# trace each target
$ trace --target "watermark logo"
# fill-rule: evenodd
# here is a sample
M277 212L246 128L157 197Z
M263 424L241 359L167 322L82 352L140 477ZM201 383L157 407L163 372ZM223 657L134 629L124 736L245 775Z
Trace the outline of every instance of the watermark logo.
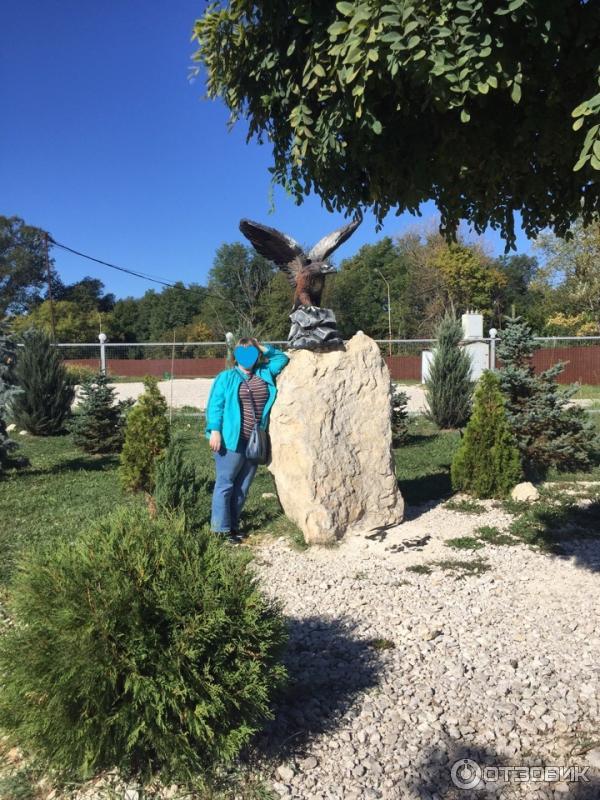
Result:
M482 769L476 762L468 758L464 758L453 763L451 770L451 778L454 785L461 789L472 789L477 787L481 781L482 775Z
M474 789L489 783L558 782L589 782L588 773L590 766L495 766L481 765L469 758L462 758L453 763L451 769L451 778L453 785L460 789Z

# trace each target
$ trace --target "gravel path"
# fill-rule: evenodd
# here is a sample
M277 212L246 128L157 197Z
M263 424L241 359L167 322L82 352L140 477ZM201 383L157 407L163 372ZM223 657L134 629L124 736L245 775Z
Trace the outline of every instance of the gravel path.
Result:
M177 379L173 381L173 408L180 408L184 406L191 406L205 410L212 381L211 378L197 378L195 379ZM414 413L423 411L425 406L424 399L424 392L421 386L417 385L402 386L409 396L407 407L409 412ZM143 382L138 382L112 384L114 385L118 399L137 398L143 391ZM161 392L169 403L171 398L171 381L160 381L158 385Z
M173 381L172 394L173 408L181 408L185 406L190 406L205 410L213 378L197 378L195 379L177 379ZM426 409L424 388L420 385L401 385L408 396L407 409L409 413L421 413ZM117 399L137 398L143 391L143 382L138 382L112 384L116 389ZM169 404L171 401L171 381L159 381L159 388ZM576 400L572 402L588 407L594 403L590 400Z
M292 622L287 661L294 687L260 744L277 759L272 784L280 797L357 799L464 800L471 798L565 798L569 800L600 799L600 770L590 769L591 784L567 782L490 783L476 791L454 788L449 773L454 760L468 757L483 765L585 765L594 755L570 755L575 741L589 738L600 746L600 707L598 689L600 673L600 541L574 542L567 557L546 555L523 546L488 546L475 552L451 549L443 543L448 538L467 534L480 525L506 526L510 518L487 502L485 515L469 515L445 509L443 505L418 507L404 524L381 534L355 536L332 549L316 548L296 553L283 539L262 543L257 554L257 568L268 593L280 600ZM436 566L430 574L418 574L405 568L445 558L472 562L484 558L490 570L458 579L454 573Z

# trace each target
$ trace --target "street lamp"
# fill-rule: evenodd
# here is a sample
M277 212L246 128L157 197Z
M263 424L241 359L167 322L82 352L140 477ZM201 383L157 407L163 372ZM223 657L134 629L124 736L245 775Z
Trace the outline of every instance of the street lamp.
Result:
M379 274L385 283L386 284L387 292L388 318L388 355L391 356L392 354L391 339L392 339L391 316L390 286L388 281L379 269L375 269Z

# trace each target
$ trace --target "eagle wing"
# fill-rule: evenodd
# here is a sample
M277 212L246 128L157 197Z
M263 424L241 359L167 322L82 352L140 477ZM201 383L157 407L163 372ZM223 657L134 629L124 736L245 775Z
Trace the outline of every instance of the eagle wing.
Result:
M271 261L280 269L286 273L291 284L295 286L297 275L301 270L304 259L304 252L300 245L291 237L275 229L243 218L240 223L239 228L243 235L248 239L259 254Z
M361 215L355 218L352 222L338 229L321 239L309 252L308 257L311 261L324 261L343 243L350 237L363 220Z

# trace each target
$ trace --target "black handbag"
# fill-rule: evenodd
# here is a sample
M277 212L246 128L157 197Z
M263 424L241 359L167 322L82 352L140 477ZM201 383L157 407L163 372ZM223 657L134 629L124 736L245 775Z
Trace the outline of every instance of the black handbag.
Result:
M266 464L269 459L269 454L270 446L268 434L265 430L261 428L257 418L252 393L247 383L246 379L244 379L244 384L250 396L251 406L254 418L254 425L247 443L245 454L246 458L258 464Z

